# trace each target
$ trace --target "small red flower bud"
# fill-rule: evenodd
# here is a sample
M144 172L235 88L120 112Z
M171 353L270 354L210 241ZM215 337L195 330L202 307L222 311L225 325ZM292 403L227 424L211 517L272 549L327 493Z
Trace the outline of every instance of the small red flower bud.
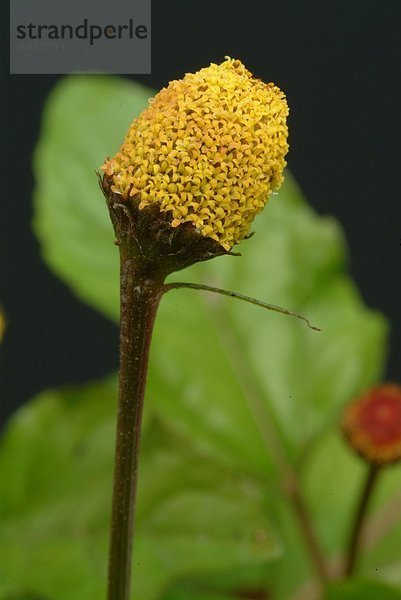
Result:
M352 448L367 461L376 465L385 465L401 460L401 386L387 383L372 389L346 407L343 415L342 424L343 431Z

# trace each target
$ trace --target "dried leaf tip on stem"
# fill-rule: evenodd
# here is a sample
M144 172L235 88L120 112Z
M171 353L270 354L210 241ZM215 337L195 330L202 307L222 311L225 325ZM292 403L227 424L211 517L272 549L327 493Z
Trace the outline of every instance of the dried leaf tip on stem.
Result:
M309 320L305 317L288 309L279 306L274 304L270 304L246 295L236 292L216 287L203 284L180 282L172 282L164 285L164 291L169 291L175 289L185 288L209 292L218 294L244 301L268 310L280 313L288 316L292 316L305 322L310 329L321 332L321 329L311 324Z

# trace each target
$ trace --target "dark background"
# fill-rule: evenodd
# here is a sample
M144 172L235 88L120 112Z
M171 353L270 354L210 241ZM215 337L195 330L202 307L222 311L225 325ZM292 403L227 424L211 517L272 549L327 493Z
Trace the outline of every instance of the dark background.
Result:
M239 58L258 76L267 81L273 81L286 92L291 110L289 166L318 213L335 215L344 226L350 250L351 271L367 304L384 312L393 324L387 377L401 381L401 297L400 274L401 252L400 143L401 77L401 5L399 1L348 0L331 2L294 0L241 2L221 0L192 0L169 2L152 0L152 75L136 78L156 89L189 71L223 60L224 54ZM35 393L47 387L80 382L103 375L117 367L117 328L74 298L66 287L54 277L41 260L38 245L30 229L32 214L31 196L34 184L31 168L31 155L39 133L43 103L57 80L57 76L8 76L8 17L6 5L2 2L2 50L4 83L1 95L4 102L1 127L8 129L5 143L6 159L2 161L1 223L3 227L2 238L1 298L8 324L1 353L2 369L2 419Z

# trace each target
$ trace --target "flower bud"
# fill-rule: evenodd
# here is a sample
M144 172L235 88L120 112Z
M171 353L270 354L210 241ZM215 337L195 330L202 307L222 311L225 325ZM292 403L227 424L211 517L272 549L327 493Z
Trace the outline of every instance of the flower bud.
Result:
M266 84L252 76L240 61L227 58L221 65L213 64L179 80L173 81L152 99L148 107L133 122L119 152L101 166L104 173L103 188L122 202L133 205L140 211L156 205L171 229L183 227L213 241L216 253L225 253L249 234L251 224L256 214L263 208L272 192L282 184L286 154L288 150L286 121L288 109L284 94L273 83Z
M366 460L374 465L385 465L401 460L401 386L393 384L384 384L370 390L346 407L343 415L342 424L343 431L352 448Z

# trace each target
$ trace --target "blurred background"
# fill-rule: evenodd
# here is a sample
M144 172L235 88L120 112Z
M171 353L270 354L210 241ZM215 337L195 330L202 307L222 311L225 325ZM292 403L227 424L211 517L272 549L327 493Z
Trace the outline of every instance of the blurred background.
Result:
M289 166L317 213L334 215L344 227L350 252L350 268L367 305L385 312L392 324L388 377L399 381L401 377L401 297L400 274L401 252L400 153L401 47L400 40L401 4L397 1L348 0L328 2L291 0L244 2L201 0L166 2L152 0L152 75L134 78L157 89L186 72L220 61L227 55L240 58L255 75L266 81L273 81L286 92L291 111ZM33 180L31 158L40 129L42 108L47 96L58 80L57 76L7 76L8 17L6 4L2 1L3 101L2 125L8 131L5 140L6 170L3 174L1 298L7 321L7 332L2 346L1 417L3 422L17 407L43 388L68 383L79 383L112 371L117 367L118 332L115 326L73 297L68 288L50 272L41 260L39 246L31 230Z

